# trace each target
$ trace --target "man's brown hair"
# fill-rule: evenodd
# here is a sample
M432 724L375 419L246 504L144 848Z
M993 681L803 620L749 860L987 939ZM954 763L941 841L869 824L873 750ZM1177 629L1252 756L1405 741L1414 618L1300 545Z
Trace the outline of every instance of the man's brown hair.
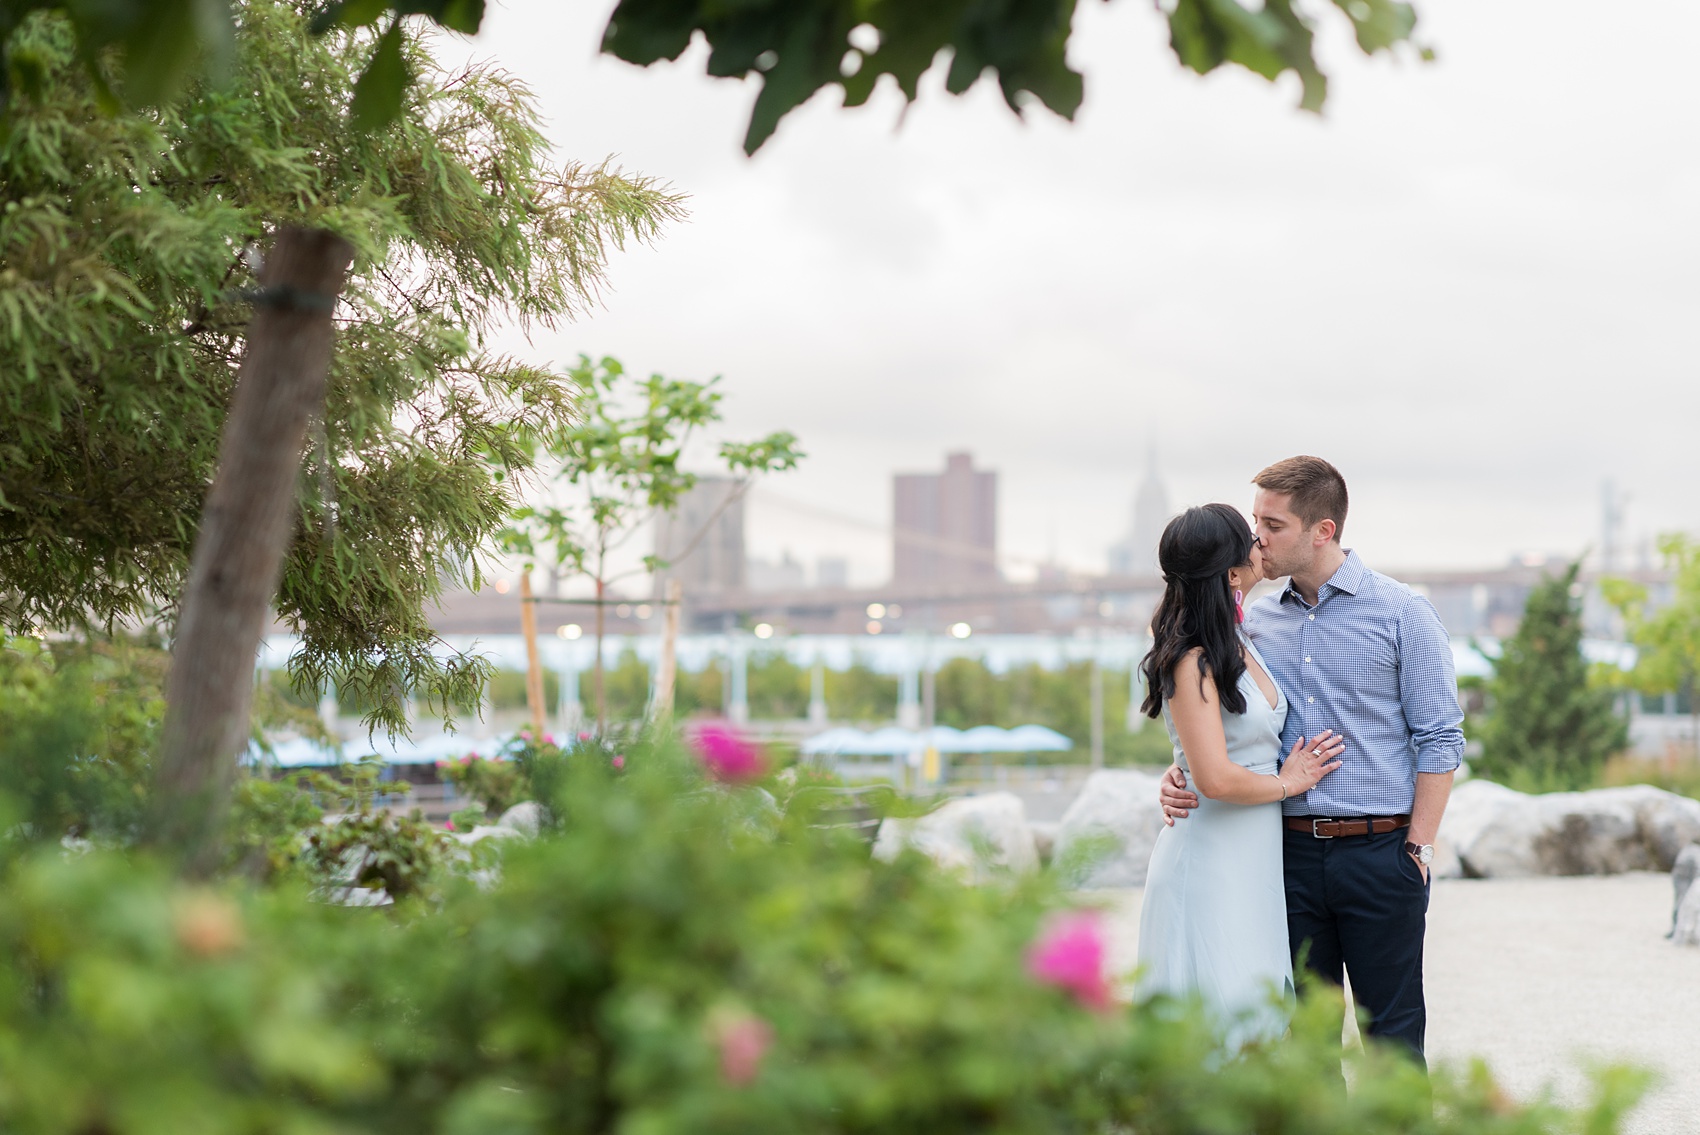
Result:
M1332 519L1335 524L1334 541L1341 541L1348 507L1348 493L1344 478L1331 463L1313 456L1295 456L1270 465L1255 476L1252 483L1265 491L1289 496L1293 508L1307 529L1323 519Z

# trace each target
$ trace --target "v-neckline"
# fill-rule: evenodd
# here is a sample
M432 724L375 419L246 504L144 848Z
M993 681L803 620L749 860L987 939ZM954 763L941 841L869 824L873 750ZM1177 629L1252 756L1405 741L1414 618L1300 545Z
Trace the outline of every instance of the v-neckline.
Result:
M1282 691L1269 672L1256 655L1249 642L1242 639L1242 646L1248 675L1252 677L1253 684L1261 698L1271 711L1279 710ZM1270 687L1274 690L1275 697L1272 703L1251 669L1253 665L1268 679Z

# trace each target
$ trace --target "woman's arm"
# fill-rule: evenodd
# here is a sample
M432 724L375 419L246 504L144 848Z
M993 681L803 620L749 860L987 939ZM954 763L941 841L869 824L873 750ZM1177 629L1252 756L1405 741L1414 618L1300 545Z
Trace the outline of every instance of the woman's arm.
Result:
M1279 776L1255 773L1228 758L1216 684L1206 675L1202 684L1198 679L1203 667L1201 650L1195 648L1178 661L1174 694L1168 706L1196 788L1203 796L1222 802L1245 805L1271 803L1306 791L1341 764L1337 758L1344 748L1344 742L1327 729L1309 742L1299 737Z

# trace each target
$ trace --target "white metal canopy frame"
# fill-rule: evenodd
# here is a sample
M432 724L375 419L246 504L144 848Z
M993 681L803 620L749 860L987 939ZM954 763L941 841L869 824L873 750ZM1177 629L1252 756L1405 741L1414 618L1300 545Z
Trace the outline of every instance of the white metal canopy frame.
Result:
M984 724L965 731L946 726L919 731L888 727L869 732L847 727L830 729L805 741L801 747L802 754L810 756L904 756L930 747L941 753L960 754L1061 752L1073 749L1073 742L1063 734L1040 725L1024 725L1009 730Z

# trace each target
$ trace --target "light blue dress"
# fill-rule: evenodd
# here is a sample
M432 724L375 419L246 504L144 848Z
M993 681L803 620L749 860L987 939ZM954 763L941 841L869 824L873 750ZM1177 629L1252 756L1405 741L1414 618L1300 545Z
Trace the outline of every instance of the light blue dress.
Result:
M1280 804L1234 805L1201 796L1198 808L1159 834L1149 866L1139 933L1140 993L1146 996L1158 993L1200 998L1235 1047L1253 1039L1278 1037L1286 1027L1285 1013L1270 1001L1274 992L1291 992L1292 982L1283 876ZM1272 709L1249 669L1239 682L1247 704L1243 715L1221 710L1229 759L1257 774L1276 773L1281 734L1288 708L1285 693L1277 686L1277 705ZM1163 712L1178 764L1192 776L1166 703ZM1249 653L1263 664L1254 647L1242 636Z

